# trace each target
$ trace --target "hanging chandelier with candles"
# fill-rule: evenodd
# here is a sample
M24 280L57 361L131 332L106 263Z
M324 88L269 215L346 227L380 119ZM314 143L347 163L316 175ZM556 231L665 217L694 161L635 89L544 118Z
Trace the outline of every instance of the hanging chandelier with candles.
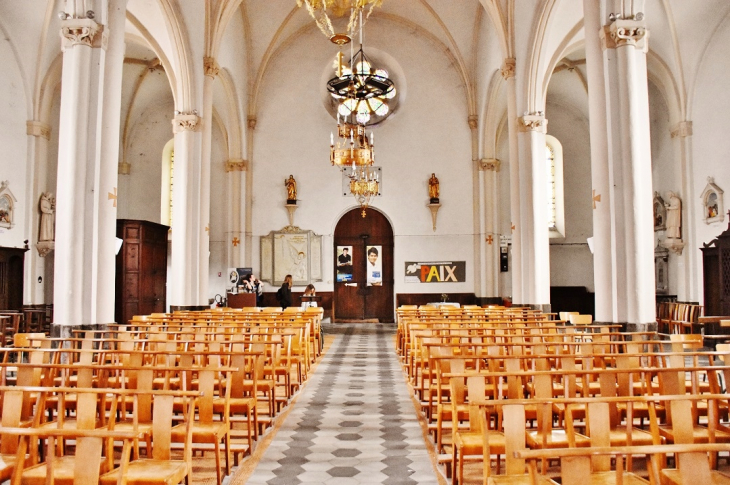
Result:
M330 141L331 154L330 158L332 165L336 165L350 180L349 187L350 192L362 208L362 217L366 217L366 209L370 204L372 197L380 194L380 184L379 175L373 166L374 160L374 135L371 131L369 138L366 133L364 125L341 119L338 113L338 122L337 126L338 136L336 141L332 132Z
M362 29L362 14L363 10L367 9L367 13L364 20L367 21L372 13L374 8L382 5L383 0L296 0L299 7L305 6L308 12L322 33L326 35L332 42L341 45L349 43L355 30L357 19L360 18L360 29ZM345 32L335 32L332 21L332 17L338 18L342 17L349 12L349 19Z

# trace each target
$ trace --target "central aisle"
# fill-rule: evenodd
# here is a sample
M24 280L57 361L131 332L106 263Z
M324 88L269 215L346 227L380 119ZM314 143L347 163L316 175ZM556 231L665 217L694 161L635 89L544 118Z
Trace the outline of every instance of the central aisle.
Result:
M335 484L339 485L374 484L439 484L438 479L424 441L423 434L394 347L395 324L345 323L327 325L324 332L336 338L300 395L252 474L244 483L251 484Z

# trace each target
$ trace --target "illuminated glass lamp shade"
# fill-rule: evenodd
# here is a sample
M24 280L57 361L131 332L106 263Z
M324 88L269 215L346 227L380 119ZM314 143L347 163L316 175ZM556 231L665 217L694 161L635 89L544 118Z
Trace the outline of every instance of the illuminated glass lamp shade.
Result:
M336 103L338 115L344 119L350 119L361 125L375 125L387 118L397 100L398 91L387 70L380 68L374 68L361 49L355 56L355 70L354 74L350 67L342 66L341 75L333 77L327 84L327 89Z

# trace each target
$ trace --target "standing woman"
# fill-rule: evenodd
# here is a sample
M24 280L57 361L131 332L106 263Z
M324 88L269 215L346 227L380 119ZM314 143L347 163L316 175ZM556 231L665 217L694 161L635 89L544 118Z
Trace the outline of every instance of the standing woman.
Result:
M292 305L292 297L291 293L292 279L292 274L285 275L284 281L281 287L277 293L277 298L281 307L284 309Z

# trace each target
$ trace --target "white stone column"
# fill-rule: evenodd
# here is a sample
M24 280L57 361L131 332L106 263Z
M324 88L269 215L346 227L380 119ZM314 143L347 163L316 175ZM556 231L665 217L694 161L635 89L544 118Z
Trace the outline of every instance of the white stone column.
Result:
M499 255L498 204L499 196L497 178L501 162L497 159L482 159L479 163L479 173L483 188L484 210L484 232L482 236L484 251L484 282L483 297L494 298L499 296Z
M550 304L550 264L546 182L548 174L545 159L545 138L547 121L541 112L528 114L518 118L519 161L520 159L519 176L520 219L518 223L520 227L523 300L514 303L545 306Z
M95 145L95 119L89 107L96 106L98 91L96 75L93 71L94 65L99 60L94 51L102 36L102 27L93 20L85 17L85 13L68 10L61 29L63 52L63 59L59 129L59 152L56 200L56 249L54 275L54 323L60 325L75 325L90 323L91 315L84 301L85 286L84 269L88 266L85 252L87 216L86 206L88 165L94 156L93 149Z
M681 173L681 194L682 198L681 228L682 238L685 244L685 249L678 256L677 293L679 301L701 301L701 296L698 288L696 275L701 273L698 261L700 253L698 249L700 245L696 239L696 227L692 222L691 214L697 214L698 195L694 189L694 180L691 161L692 153L692 138L693 130L691 121L681 121L672 129L670 134L675 146Z
M251 165L253 158L253 145L254 131L256 126L257 120L255 116L248 116L248 128L246 134L246 151L249 163L248 169L245 173L245 191L244 198L245 202L244 217L245 236L244 243L244 265L248 265L252 264L253 245L252 224L252 205L253 183L253 168Z
M525 296L523 292L523 284L524 280L522 260L522 244L521 240L522 232L520 221L521 217L520 180L520 162L519 155L517 102L515 73L516 67L516 59L507 57L503 62L501 72L506 84L507 92L507 112L509 140L510 194L511 228L511 261L512 301L516 303L525 303Z
M47 185L47 166L48 148L51 132L51 126L38 120L30 120L26 122L28 139L28 164L32 172L29 175L30 183L27 190L26 204L28 208L27 215L27 221L30 250L26 253L25 260L24 289L23 287L24 304L46 304L44 281L38 282L38 277L46 278L46 251L38 248L40 215L39 208L39 199L42 192L52 191Z
M595 321L600 322L617 322L617 307L615 263L612 238L611 190L612 186L608 160L608 137L606 107L606 91L600 30L602 30L600 0L583 0L584 13L586 60L590 125L591 169L593 220L593 247L595 306Z
M472 169L473 217L473 221L474 273L474 291L475 295L478 300L485 296L484 291L484 228L483 228L485 195L483 191L479 167L478 163L479 157L479 123L478 116L469 114L468 121L471 137Z
M97 260L96 271L92 276L92 296L90 304L95 308L92 323L106 324L114 321L115 313L115 290L116 268L116 234L118 171L121 113L121 99L125 43L124 38L127 0L109 0L107 24L108 36L103 76L103 95L97 107L99 112L98 116L101 121L100 155L98 159L98 179L95 183L95 229L96 237L94 251Z
M228 225L226 233L226 256L228 267L241 267L241 251L243 247L242 216L241 210L242 206L242 180L243 174L247 169L247 164L245 160L239 159L232 159L226 162L225 167L227 183L227 196L229 201L228 212Z
M209 277L200 273L202 267L201 258L202 239L208 237L209 228L200 217L201 192L200 187L201 162L200 151L201 138L199 133L201 120L196 112L177 114L172 121L174 137L175 167L175 190L173 191L174 223L172 230L172 273L169 291L171 306L191 307L207 304L207 300L201 304L201 280Z
M608 129L609 136L608 151L609 168L614 192L611 196L611 208L615 224L613 242L616 265L617 296L617 320L628 324L628 329L643 328L655 324L654 236L653 228L651 156L646 59L647 39L648 33L643 18L643 14L621 12L622 18L611 17L613 21L603 29Z

